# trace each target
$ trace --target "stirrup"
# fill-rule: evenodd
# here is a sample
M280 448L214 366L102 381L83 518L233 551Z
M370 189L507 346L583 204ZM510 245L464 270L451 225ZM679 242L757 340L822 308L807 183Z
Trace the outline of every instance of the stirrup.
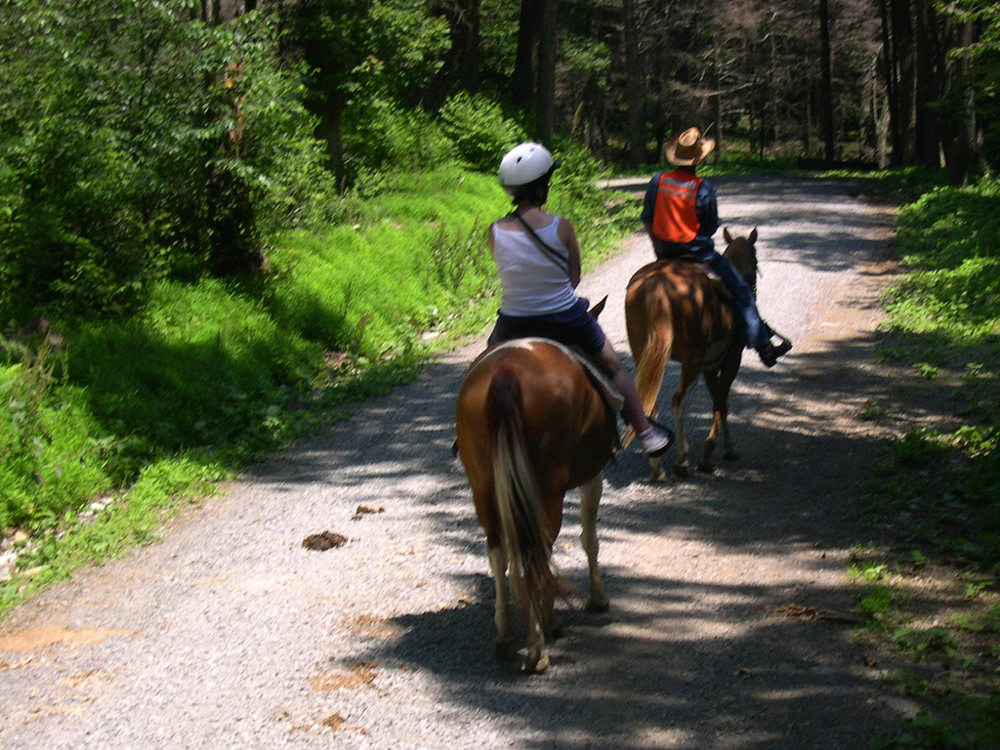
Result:
M764 365L769 368L773 367L776 363L778 358L788 353L792 347L792 343L790 339L770 328L771 336L776 336L782 341L776 347L772 344L769 337L767 343L757 348L757 352Z
M792 348L792 343L789 338L778 332L773 329L771 329L772 334L780 339L781 343L774 347L773 348L775 357L780 357L788 353Z

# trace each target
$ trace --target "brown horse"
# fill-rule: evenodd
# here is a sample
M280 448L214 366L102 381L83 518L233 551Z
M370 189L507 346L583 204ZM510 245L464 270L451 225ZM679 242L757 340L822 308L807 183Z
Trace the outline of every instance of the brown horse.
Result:
M709 275L704 267L687 259L658 260L639 269L629 282L626 294L626 325L631 349L636 365L636 383L646 414L656 414L656 403L667 361L673 359L681 364L680 378L672 400L672 414L676 430L677 452L674 471L680 476L689 475L689 448L683 421L685 401L701 372L713 402L713 420L698 469L711 472L714 467L712 456L720 428L723 436L725 459L739 458L732 444L727 420L729 391L740 367L745 341L740 320L720 280ZM723 232L727 245L724 254L756 294L757 259L755 245L758 230L753 229L747 238L733 238L727 227ZM653 461L654 477L663 478L659 462Z
M495 583L496 650L501 657L515 656L507 598L507 576L516 602L528 618L526 672L544 672L550 664L544 641L558 628L553 619L553 596L566 596L551 565L551 547L561 528L564 496L569 488L580 487L582 541L589 565L588 609L604 611L608 605L597 563L596 513L602 490L602 469L610 458L617 442L616 412L607 405L580 362L564 346L543 338L512 340L489 349L474 362L465 377L458 396L456 421L458 449L473 495L477 516L486 534L488 558Z

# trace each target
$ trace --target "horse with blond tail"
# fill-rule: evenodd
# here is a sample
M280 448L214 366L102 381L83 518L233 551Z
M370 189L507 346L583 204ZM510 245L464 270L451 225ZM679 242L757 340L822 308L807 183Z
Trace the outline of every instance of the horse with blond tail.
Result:
M629 342L636 366L636 385L646 414L657 414L657 400L667 362L673 359L681 364L679 381L672 398L672 413L676 434L675 474L684 477L689 475L689 446L684 425L684 409L687 398L701 373L711 394L713 413L712 425L703 447L699 470L713 471L713 454L720 430L724 444L724 458L738 459L728 427L728 399L732 384L740 368L745 341L742 322L721 281L712 277L696 257L656 261L640 268L629 281L626 293L626 324ZM724 255L744 278L755 295L758 270L756 250L757 230L753 229L747 238L733 237L727 227L723 232L727 245ZM663 472L658 463L653 463L654 477L663 478Z
M488 559L495 582L496 652L502 659L516 656L507 597L508 581L516 603L527 619L525 672L544 672L549 666L547 643L559 630L553 614L554 597L567 594L551 564L552 546L561 528L564 498L568 489L580 487L582 542L588 558L589 582L588 610L604 610L609 606L597 564L596 513L602 490L602 471L617 443L616 414L593 383L586 367L565 347L551 340L534 338L513 340L489 349L472 364L459 391L456 414L457 448L469 482L478 518L486 534Z

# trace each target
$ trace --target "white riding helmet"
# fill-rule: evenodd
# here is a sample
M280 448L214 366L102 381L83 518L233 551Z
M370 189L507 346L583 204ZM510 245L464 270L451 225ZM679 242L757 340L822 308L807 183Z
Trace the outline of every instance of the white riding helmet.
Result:
M520 144L507 152L501 161L499 169L499 183L506 189L508 193L512 193L518 187L529 184L551 173L559 164L553 158L548 149L538 143L527 142Z

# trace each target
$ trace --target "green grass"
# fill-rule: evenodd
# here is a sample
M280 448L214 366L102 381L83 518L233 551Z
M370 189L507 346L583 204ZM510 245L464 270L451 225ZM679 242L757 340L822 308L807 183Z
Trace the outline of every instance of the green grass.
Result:
M210 494L216 483L298 436L320 430L349 413L351 404L412 379L433 350L482 330L495 315L497 284L485 237L489 223L509 210L509 200L492 176L453 168L397 176L374 198L347 197L337 209L341 223L272 237L269 250L270 270L267 279L235 281L204 280L192 285L164 281L154 287L140 316L92 321L51 321L66 343L53 345L40 335L0 340L0 500L0 531L7 543L23 548L14 577L0 584L0 613L86 562L103 560L156 538L158 528L177 508ZM610 216L604 209L607 196L582 185L587 176L569 172L554 181L550 209L568 215L577 226L587 268L612 252L623 230L634 231L638 218L622 207Z
M883 573L877 582L856 573L860 608L870 616L865 636L871 648L890 654L898 689L917 697L928 709L893 736L874 743L877 748L1000 747L1000 598L996 583L1000 574L1000 272L1000 182L987 178L967 189L933 187L899 210L897 248L903 275L884 300L890 318L881 333L880 358L913 395L915 411L929 415L899 438L885 443L880 458L863 486L862 519L882 535L879 544L855 555L855 570ZM909 196L922 180L908 172L894 186Z

